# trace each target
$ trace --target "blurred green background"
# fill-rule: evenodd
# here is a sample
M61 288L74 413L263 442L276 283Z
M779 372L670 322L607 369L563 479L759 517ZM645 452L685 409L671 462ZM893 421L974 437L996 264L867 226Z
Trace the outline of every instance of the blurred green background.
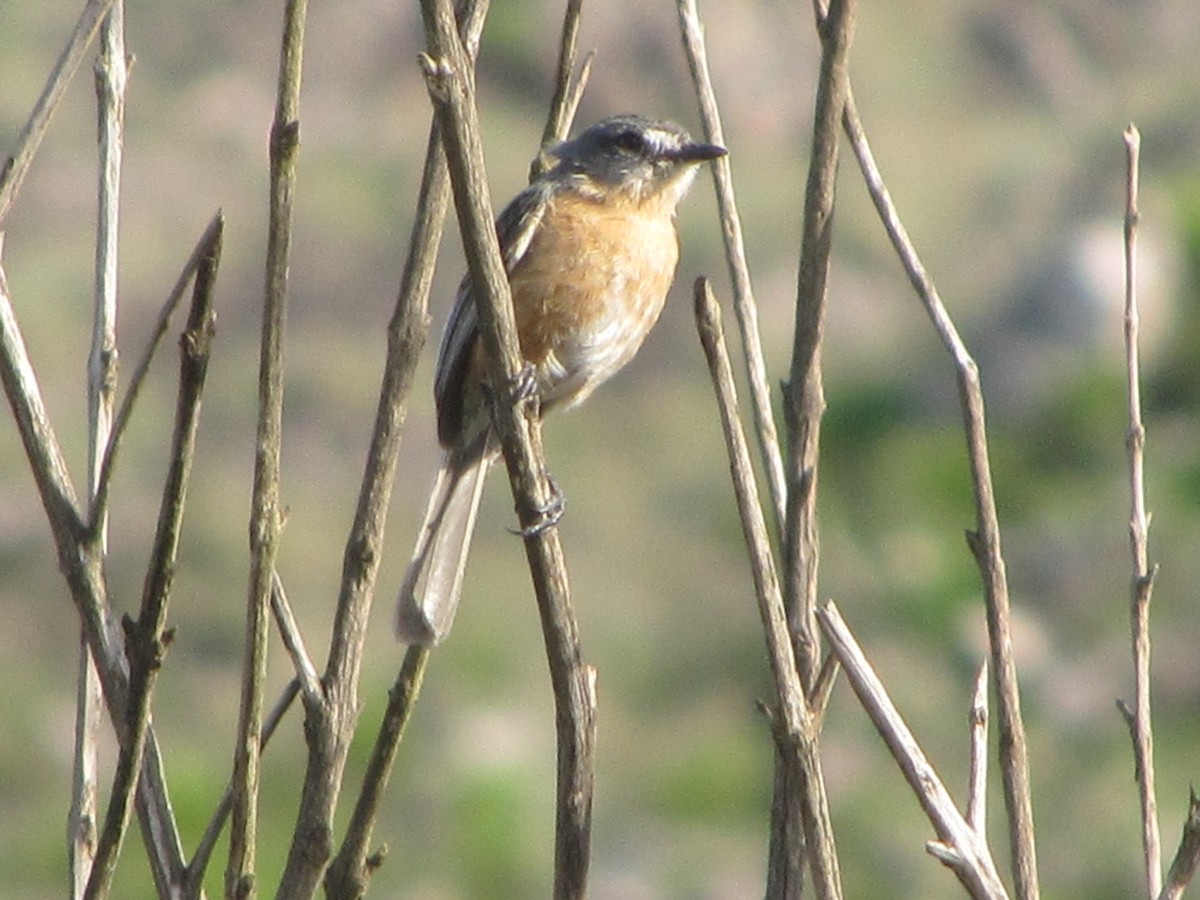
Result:
M1196 614L1200 504L1196 285L1200 262L1200 24L1192 0L861 4L851 69L861 113L906 224L984 371L994 473L1014 601L1044 890L1050 898L1119 898L1139 894L1140 848L1129 741L1113 699L1130 695L1125 415L1120 322L1124 125L1135 120L1144 134L1141 256L1151 557L1162 565L1153 609L1156 743L1164 843L1173 852L1190 785L1200 774L1200 628ZM771 684L711 393L691 319L688 286L704 272L728 295L710 184L703 177L680 213L684 252L673 300L641 356L581 411L556 418L547 430L548 458L571 503L562 527L587 660L598 669L599 733L592 895L598 898L761 897L770 789L770 741L753 703ZM155 714L176 810L190 852L226 779L236 718L266 205L266 158L282 3L157 4L128 13L128 45L136 57L128 98L119 336L126 372L138 356L158 306L208 218L221 207L228 221L218 292L218 330L170 619L179 632L158 684ZM979 580L961 535L974 521L951 367L886 244L851 160L843 160L825 355L828 403L821 474L822 596L835 597L951 791L962 798L967 766L966 716L971 678L984 650ZM289 509L280 567L313 653L321 661L367 442L430 113L415 61L423 40L414 5L370 1L312 5L309 16L289 322L284 497ZM452 639L434 656L376 834L390 849L373 897L545 897L551 884L554 763L552 705L534 606L504 482L496 478L485 503L462 610ZM62 896L77 627L18 438L7 413L0 420L0 876L6 897ZM816 55L808 4L704 3L710 59L721 102L773 379L786 373ZM94 101L87 69L78 75L6 228L5 265L14 302L68 461L81 485L95 198ZM839 684L826 722L824 760L847 897L959 897L959 885L922 851L932 832L851 694ZM544 118L561 12L557 3L496 3L485 34L479 79L490 179L498 203L521 188ZM448 229L433 305L434 327L409 416L361 692L364 715L343 795L352 798L402 649L391 640L391 607L437 459L429 387L433 348L463 264L457 234ZM632 110L698 124L671 3L591 3L581 44L599 53L579 122ZM108 574L120 609L137 607L173 411L175 361L166 351L142 397L116 476ZM0 151L8 153L72 24L77 4L9 1L0 13ZM303 771L301 717L291 714L269 750L261 814L261 883L269 894L281 869ZM151 896L137 836L126 843L116 896ZM989 816L996 857L1006 859L1000 792L993 789ZM284 686L289 667L273 644L270 695Z

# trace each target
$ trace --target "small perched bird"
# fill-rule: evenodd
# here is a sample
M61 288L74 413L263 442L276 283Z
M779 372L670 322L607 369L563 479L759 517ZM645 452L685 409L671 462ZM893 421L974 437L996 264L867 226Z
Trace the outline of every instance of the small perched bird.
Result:
M675 208L690 186L700 164L726 154L721 146L696 142L678 125L631 114L607 118L547 152L558 161L505 207L496 224L501 253L509 279L521 353L529 368L540 410L577 405L633 358L660 315L679 260ZM467 556L486 474L499 451L492 427L487 376L474 288L468 275L462 282L441 343L435 378L438 436L445 453L398 600L395 629L401 642L434 645L448 634L458 603Z

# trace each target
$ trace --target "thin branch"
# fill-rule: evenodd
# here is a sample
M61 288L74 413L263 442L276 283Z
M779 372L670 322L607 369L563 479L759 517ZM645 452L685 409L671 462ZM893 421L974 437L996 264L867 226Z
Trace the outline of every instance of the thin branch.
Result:
M113 422L96 479L96 488L87 528L92 535L98 535L108 507L108 498L119 445L130 419L142 385L146 378L155 354L169 328L170 320L183 297L189 284L204 259L212 253L213 246L222 228L222 215L219 210L211 220L194 247L161 308L146 347L135 368Z
M190 314L180 342L181 361L176 417L151 558L144 584L140 614L136 623L126 622L126 649L130 662L129 688L125 715L127 738L122 744L114 776L107 814L85 896L90 899L107 896L129 815L130 801L140 770L150 719L151 697L171 636L164 634L168 600L173 579L203 393L214 332L212 300L221 247L220 231L211 253L197 270Z
M397 302L388 333L388 352L371 446L366 463L355 522L345 552L342 587L329 673L356 673L375 577L405 416L417 363L427 335L429 294L449 198L449 183L440 131L435 123L431 125L415 216ZM325 879L330 896L360 896L370 879L376 859L367 852L381 796L405 728L387 714L373 750L373 764L363 781L349 829ZM327 772L342 768L338 761L348 751L354 712L341 718L342 730L312 744L300 815L310 826L297 830L288 867L309 872L305 885L316 885L324 864L312 866L316 844L310 836L329 832L338 785L330 783ZM458 28L469 56L476 56L489 3L478 0L462 4ZM396 683L411 683L402 714L406 721L419 691L420 677L406 678L417 663L411 647ZM356 688L338 693L352 702Z
M733 296L744 354L759 449L767 476L778 532L782 535L786 514L786 482L778 433L772 410L770 388L762 345L757 304L753 295L742 230L732 182L732 164L728 155L713 161L711 166ZM678 0L677 7L685 51L698 100L705 140L721 146L728 146L724 137L717 100L709 71L703 29L695 0Z
M320 704L323 700L324 694L319 675L308 653L281 579L277 571L272 571L271 607L274 618L287 652L292 661L295 677L299 682L306 704Z
M853 35L855 17L853 0L831 0L829 11L816 22L821 45L821 62L815 100L812 143L805 197L791 365L782 395L790 450L785 464L786 500L781 519L785 609L799 673L806 695L812 691L821 660L820 635L815 618L818 587L819 552L817 490L821 422L825 408L821 360L828 275L831 262L832 228L839 150L838 126L848 89L848 54ZM802 876L792 863L799 855L796 848L787 845L801 833L795 824L797 785L790 783L784 772L775 775L767 895L782 898L800 897ZM806 839L815 824L805 821ZM823 840L832 848L832 838Z
M1183 827L1183 831L1178 849L1168 871L1165 884L1158 900L1179 900L1192 879L1200 862L1200 800L1193 789L1190 793L1188 814Z
M25 178L69 83L83 59L104 17L116 0L87 0L67 44L60 55L18 139L16 149L0 168L0 231L2 231L8 214Z
M128 70L125 52L123 2L118 0L102 21L99 40L100 49L94 72L98 112L98 199L92 341L88 361L88 495L89 517L95 501L102 454L111 430L117 379L116 319L118 296L118 249L125 92ZM80 897L85 891L96 850L97 808L97 744L103 707L100 680L85 639L81 632L77 686L77 698L72 793L69 820L69 862L73 897ZM106 519L102 517L97 530L100 552L107 555Z
M738 409L735 384L724 337L720 311L707 280L700 277L695 284L694 299L697 325L716 392L744 537L750 556L751 566L776 692L776 737L782 763L800 794L804 833L816 894L822 900L841 897L840 875L817 746L816 731L798 671L766 525Z
M821 361L828 274L830 268L833 218L839 150L839 125L849 89L847 56L854 29L853 0L832 0L828 13L817 25L823 51L814 112L813 141L806 189L791 367L783 398L792 453L788 461L788 508L786 512L785 571L789 624L796 645L798 666L806 687L813 682L820 659L819 632L815 620L818 584L819 546L816 502L821 422L825 408Z
M1027 749L1013 649L1010 603L989 461L983 398L977 365L970 355L907 234L876 165L851 93L847 94L843 123L870 195L895 250L936 331L953 359L965 428L976 515L976 529L968 534L968 543L979 567L983 582L992 668L995 680L999 721L999 747L1016 894L1019 900L1035 900L1039 895Z
M74 543L83 529L77 498L58 440L48 416L35 373L13 310L5 274L0 263L0 375L44 506L52 526L61 530L69 543ZM3 236L0 232L0 252Z
M365 894L370 877L381 864L386 853L386 845L368 855L378 808L387 785L397 751L421 688L430 652L428 648L410 644L389 695L389 701L364 775L362 787L347 829L347 835L337 856L331 864L325 878L325 886L329 900L356 900Z
M511 402L493 402L493 422L505 458L538 602L556 706L558 742L557 807L554 896L560 899L584 896L589 862L595 732L594 672L582 662L576 621L571 607L563 553L557 527L544 527L544 512L551 500L538 422L531 398L520 398L518 374L522 367L509 286L498 248L479 135L472 66L455 32L450 0L421 0L429 53L421 58L427 85L441 126L459 221L472 281L477 291L477 307L491 384L512 386Z
M818 672L815 682L809 693L808 702L818 730L820 729L825 712L834 686L840 671L840 664L835 656L827 653Z
M1126 442L1129 461L1130 503L1129 531L1132 556L1131 602L1131 637L1135 684L1135 700L1133 709L1120 705L1130 730L1135 760L1135 777L1139 792L1145 882L1149 898L1157 898L1162 890L1161 842L1156 799L1151 711L1151 652L1149 622L1150 603L1156 569L1151 569L1148 562L1148 517L1145 501L1144 464L1145 431L1141 411L1139 351L1139 316L1136 288L1136 241L1139 218L1138 193L1140 134L1131 123L1123 134L1127 155L1124 243L1125 277L1124 334L1126 355L1128 428Z
M970 752L969 791L967 807L967 821L976 834L983 838L986 834L987 761L988 745L988 664L985 658L977 673L969 716L970 734Z
M555 84L548 116L544 128L539 152L532 163L529 177L531 182L549 169L551 162L543 150L566 139L580 99L589 77L594 51L588 53L577 78L574 73L583 0L568 0L560 36L560 45L555 77Z
M972 897L997 900L1008 896L996 870L982 832L973 829L957 810L951 797L892 702L885 689L834 604L830 601L818 613L818 618L832 649L842 663L847 679L878 732L888 747L938 835L938 843L926 849L951 868Z
M270 182L265 284L260 351L258 418L256 432L256 455L250 517L250 569L238 727L234 751L234 797L225 885L226 895L233 898L253 897L256 891L255 878L259 767L268 627L268 609L282 524L280 493L284 355L283 350L293 198L296 183L299 148L299 107L307 1L288 0L285 8L275 110L269 140Z
M185 900L200 900L203 896L203 881L213 851L233 807L233 786L231 782L226 787L221 799L209 822L186 871L186 879L180 896ZM293 678L286 686L275 704L264 719L261 741L260 753L265 750L283 718L300 691L298 679Z
M99 764L97 742L103 709L102 686L88 647L86 636L81 629L79 638L71 797L67 829L69 875L72 898L82 898L94 859L97 837L97 804Z
M77 609L104 688L104 699L119 740L125 739L124 714L126 705L127 679L125 652L110 630L106 587L99 548L82 523L71 482L12 308L4 272L0 264L0 374L52 532L60 566ZM160 896L168 896L173 886L181 883L183 870L182 849L166 789L157 743L152 730L147 735L146 760L138 787L138 811L154 880Z

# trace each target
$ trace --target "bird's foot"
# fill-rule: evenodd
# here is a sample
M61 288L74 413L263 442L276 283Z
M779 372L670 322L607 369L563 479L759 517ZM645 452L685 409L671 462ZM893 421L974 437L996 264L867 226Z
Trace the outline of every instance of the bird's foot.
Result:
M532 363L526 362L516 374L510 384L510 395L514 405L535 397L538 393L538 384L537 369Z
M537 519L529 525L511 531L515 535L526 538L542 534L559 523L565 513L566 497L551 474L546 473L546 477L550 490L550 496L546 503L536 509Z

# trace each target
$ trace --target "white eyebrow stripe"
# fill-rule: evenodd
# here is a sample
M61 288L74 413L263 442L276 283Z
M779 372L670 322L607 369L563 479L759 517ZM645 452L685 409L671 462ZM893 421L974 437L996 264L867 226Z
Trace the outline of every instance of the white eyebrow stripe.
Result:
M660 153L666 150L676 148L679 143L678 136L669 131L658 128L647 128L644 133L645 138L655 152Z

